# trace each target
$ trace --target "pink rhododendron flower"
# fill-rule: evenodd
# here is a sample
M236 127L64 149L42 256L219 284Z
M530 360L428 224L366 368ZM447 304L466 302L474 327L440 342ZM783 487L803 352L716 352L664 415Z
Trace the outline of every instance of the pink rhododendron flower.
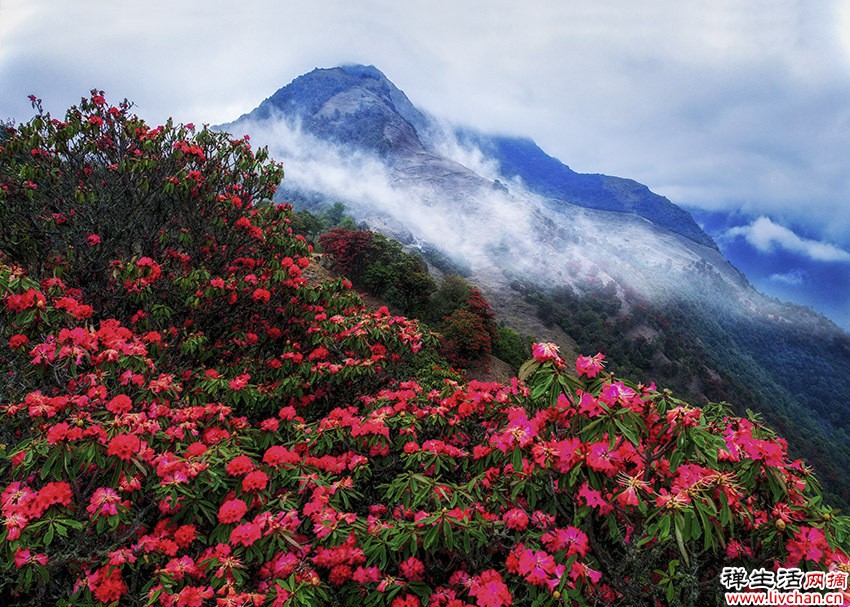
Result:
M589 378L595 378L600 371L604 368L604 354L599 353L592 357L579 356L575 365L577 373L581 376L583 375Z
M118 506L125 506L129 504L123 501L114 489L104 487L100 487L94 492L86 509L92 517L99 516L112 516L118 514Z
M507 607L511 605L513 597L499 572L493 569L485 571L478 575L473 577L469 586L469 595L475 597L478 607Z
M822 559L828 546L824 532L819 529L811 527L801 527L793 539L789 539L786 544L786 549L788 550L789 560L795 566L804 560L816 563Z
M557 345L553 343L536 343L532 345L532 354L535 360L539 362L544 362L552 360L557 360L559 357L558 351L559 349Z

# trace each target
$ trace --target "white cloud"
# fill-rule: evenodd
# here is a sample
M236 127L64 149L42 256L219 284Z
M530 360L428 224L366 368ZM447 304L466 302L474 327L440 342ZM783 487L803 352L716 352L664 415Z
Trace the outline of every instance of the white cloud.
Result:
M807 280L807 274L803 271L798 269L783 273L778 273L772 274L767 278L771 281L794 287L803 285Z
M850 253L832 244L801 237L788 228L773 222L770 218L762 216L749 225L736 227L730 229L724 233L723 238L733 239L741 236L751 245L760 251L768 253L780 249L806 256L812 260L830 262L850 262Z

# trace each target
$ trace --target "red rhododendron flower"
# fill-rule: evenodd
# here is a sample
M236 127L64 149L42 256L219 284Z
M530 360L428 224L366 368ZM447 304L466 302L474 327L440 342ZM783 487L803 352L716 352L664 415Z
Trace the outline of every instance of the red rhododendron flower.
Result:
M122 394L118 394L109 401L106 406L107 410L116 415L120 415L128 412L132 409L133 403L129 396Z
M121 569L113 566L107 566L96 570L93 574L88 576L86 581L89 588L97 600L107 604L119 601L122 596L126 593L128 589L122 577Z
M421 602L417 596L409 593L402 596L397 596L391 603L391 607L421 607Z
M235 523L241 519L247 511L247 506L245 502L240 499L232 499L224 502L221 506L218 513L218 521L223 524Z
M265 453L263 459L263 463L275 467L285 464L297 464L301 458L299 454L284 447L279 445L276 445L269 448Z
M33 554L29 549L25 549L18 547L14 554L13 561L15 566L20 569L26 565L33 564L37 564L41 566L46 566L48 562L48 556L42 553Z
M37 501L44 510L53 504L57 504L68 507L71 503L73 498L71 487L67 482L61 481L47 483L38 493Z
M226 469L227 474L231 476L240 476L249 473L255 469L255 464L247 455L239 455L228 462Z
M267 418L260 423L260 429L264 431L271 432L275 432L278 430L280 423L278 419L274 418Z
M103 487L96 489L90 500L87 510L92 517L99 516L112 516L118 514L118 505L126 505L114 489Z
M381 572L379 568L374 566L365 568L359 565L352 575L352 579L356 582L361 585L368 583L377 583L381 578Z
M109 443L107 449L107 454L115 456L123 460L130 460L134 455L138 453L141 447L141 443L138 437L133 434L119 434L112 438Z
M422 561L412 556L399 565L399 571L403 577L410 581L421 581L424 579L425 567Z
M190 524L180 526L176 529L173 535L175 542L182 548L188 547L196 538L197 534L196 527Z
M95 234L89 234L86 239L86 244L91 247L95 246L101 243L101 239L99 235Z
M185 586L176 596L172 604L176 607L203 607L205 600L214 597L214 590L208 586Z
M271 297L271 293L267 290L262 288L256 288L253 293L252 296L255 301L266 303L270 301Z
M229 381L229 386L231 390L238 391L244 389L248 384L251 378L250 374L242 374Z
M21 295L9 295L6 299L6 306L9 311L18 313L34 307L37 308L43 308L46 303L46 298L42 293L33 289L29 289Z
M194 457L198 457L202 455L207 451L207 447L204 443L200 442L194 442L186 447L185 452L187 456Z
M9 345L10 349L14 350L21 347L25 347L29 342L28 336L21 334L14 334L9 340Z
M136 267L141 271L147 267L147 275L141 280L145 286L151 284L161 277L162 272L159 264L150 257L141 257L136 263Z
M269 479L265 472L258 469L247 474L243 479L242 484L242 488L244 492L260 491L266 488Z
M230 538L231 544L240 544L247 547L251 545L262 536L262 531L260 526L252 522L247 522L237 526L231 531Z
M503 514L502 519L505 523L505 526L510 529L520 531L527 529L529 522L529 518L523 509L515 508L509 510Z

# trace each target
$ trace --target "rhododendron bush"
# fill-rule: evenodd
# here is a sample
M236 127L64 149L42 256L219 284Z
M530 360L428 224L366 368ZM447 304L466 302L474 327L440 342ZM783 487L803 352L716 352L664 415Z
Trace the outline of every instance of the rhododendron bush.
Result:
M440 367L432 338L413 321L365 309L347 281L311 282L309 246L290 230L291 208L266 202L282 173L244 140L174 125L153 129L96 93L58 121L41 111L31 123L7 131L0 147L0 297L1 400L0 510L2 514L0 589L10 603L88 605L388 605L392 607L497 607L538 604L714 604L721 597L720 574L724 566L850 570L846 552L848 523L821 502L818 484L801 461L789 461L785 443L755 421L730 417L721 405L694 409L652 386L632 385L605 373L603 356L585 357L568 366L553 344L537 344L533 359L509 385L462 381Z

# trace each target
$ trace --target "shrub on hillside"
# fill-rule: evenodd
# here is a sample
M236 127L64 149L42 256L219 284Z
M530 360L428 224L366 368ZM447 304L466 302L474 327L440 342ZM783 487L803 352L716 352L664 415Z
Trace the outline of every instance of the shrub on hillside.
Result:
M440 343L440 351L452 364L464 369L482 368L486 366L498 334L493 312L489 304L478 289L470 286L467 291L459 289L466 281L451 281L447 288L440 291L456 297L464 292L468 293L464 302L443 319L439 326L443 338ZM452 300L446 297L447 303Z
M468 369L484 365L492 350L491 339L485 322L481 317L466 309L460 308L445 318L440 326L440 330L443 338L440 344L440 352L453 365L460 368Z
M319 242L335 267L352 279L357 285L373 296L381 298L408 315L421 316L435 288L435 284L422 261L415 256L405 252L400 243L383 235L365 230L357 230L345 228L335 228L320 236Z
M508 363L514 370L518 370L523 363L530 357L530 350L529 346L531 342L530 338L523 339L520 335L509 327L501 325L497 327L497 335L495 340L492 345L492 351L493 355Z

